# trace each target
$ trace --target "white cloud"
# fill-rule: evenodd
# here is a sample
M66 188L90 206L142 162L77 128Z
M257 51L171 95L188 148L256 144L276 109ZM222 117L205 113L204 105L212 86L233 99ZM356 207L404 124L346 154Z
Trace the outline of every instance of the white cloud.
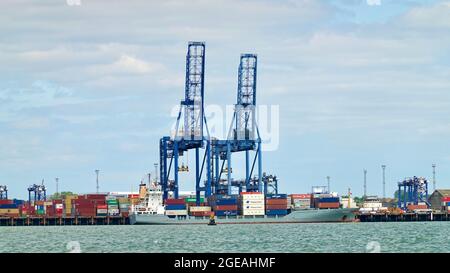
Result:
M428 6L421 6L413 8L409 11L401 18L403 23L410 27L421 28L433 29L446 28L450 28L450 4L449 0L444 2L440 2L434 5Z

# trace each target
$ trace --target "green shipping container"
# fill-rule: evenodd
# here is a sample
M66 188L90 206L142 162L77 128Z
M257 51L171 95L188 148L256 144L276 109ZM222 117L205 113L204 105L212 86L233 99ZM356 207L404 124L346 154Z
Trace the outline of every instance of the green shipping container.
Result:
M41 215L45 214L45 211L43 210L36 210L36 214Z
M118 201L116 200L109 200L105 202L108 204L118 204Z
M185 201L187 203L194 203L196 202L196 198L186 198ZM202 203L204 202L204 198L202 196L200 199L201 204Z

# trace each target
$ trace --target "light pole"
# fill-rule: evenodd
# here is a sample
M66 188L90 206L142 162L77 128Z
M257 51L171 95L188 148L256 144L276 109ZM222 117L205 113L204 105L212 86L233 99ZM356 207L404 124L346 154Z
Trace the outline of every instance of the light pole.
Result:
M386 165L382 165L381 168L382 166L383 176L383 196L384 200L386 198L385 185L385 171Z
M100 170L96 169L98 170L95 170L96 176L96 192L99 193L99 174Z

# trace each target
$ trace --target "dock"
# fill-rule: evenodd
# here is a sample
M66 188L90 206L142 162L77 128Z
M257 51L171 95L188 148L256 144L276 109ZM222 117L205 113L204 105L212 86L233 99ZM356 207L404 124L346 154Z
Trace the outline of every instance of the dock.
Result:
M386 213L364 214L357 214L357 218L361 222L414 222L437 221L450 221L450 217L448 213L442 212L435 212L431 213L410 213L394 214Z
M0 217L0 226L68 226L91 225L129 225L130 223L129 217L115 216L102 216L88 217L84 216L60 217L53 217L34 216L30 217Z

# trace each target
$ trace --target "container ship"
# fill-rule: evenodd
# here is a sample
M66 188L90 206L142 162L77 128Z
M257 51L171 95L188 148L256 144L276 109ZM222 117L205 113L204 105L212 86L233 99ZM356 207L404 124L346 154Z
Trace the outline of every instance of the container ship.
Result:
M243 192L238 195L216 195L198 200L191 198L168 199L163 202L163 193L160 186L155 184L147 190L141 203L133 207L130 216L130 224L141 225L173 225L196 224L208 224L212 221L216 224L247 224L270 223L314 223L337 222L355 222L357 208L340 208L339 197L324 195L307 195L265 194L257 192ZM309 203L305 202L309 197Z

